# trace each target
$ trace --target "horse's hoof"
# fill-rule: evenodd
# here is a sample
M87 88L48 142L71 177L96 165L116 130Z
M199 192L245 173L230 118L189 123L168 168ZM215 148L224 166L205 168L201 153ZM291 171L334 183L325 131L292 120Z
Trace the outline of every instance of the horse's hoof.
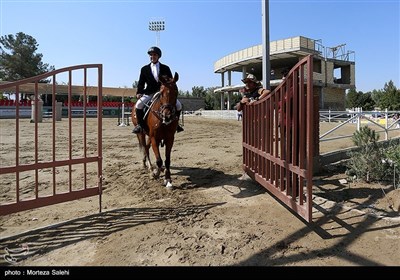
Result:
M173 187L172 183L168 181L166 185L166 187L168 190L172 190L173 188Z
M160 174L160 171L158 169L154 169L152 173L153 174L153 178L158 179Z

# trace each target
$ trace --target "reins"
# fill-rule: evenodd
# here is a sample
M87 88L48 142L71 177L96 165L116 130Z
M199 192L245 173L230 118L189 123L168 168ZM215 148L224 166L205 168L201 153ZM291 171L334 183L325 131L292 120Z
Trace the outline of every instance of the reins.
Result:
M168 125L176 119L176 105L174 104L169 103L163 104L162 102L162 98L163 94L161 91L156 93L153 97L153 101L149 109L151 109L156 102L160 102L160 107L156 110L151 110L151 111L163 124ZM163 112L167 109L171 110L170 111L170 116L175 116L175 118L169 118L168 121L166 117Z

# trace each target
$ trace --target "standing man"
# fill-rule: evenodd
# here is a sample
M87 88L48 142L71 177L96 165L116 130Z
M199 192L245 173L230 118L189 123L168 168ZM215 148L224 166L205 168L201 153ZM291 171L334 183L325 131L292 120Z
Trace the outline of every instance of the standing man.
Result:
M243 106L252 102L263 98L267 96L270 92L270 90L264 89L263 90L261 82L257 80L256 76L252 74L248 74L246 78L241 80L245 85L243 96L241 100L237 105L236 107L238 112L242 111L243 110Z
M159 80L159 76L165 75L170 78L173 78L170 68L166 65L158 62L162 55L161 49L153 45L147 52L150 57L151 63L146 65L141 68L140 75L137 87L137 95L136 93L137 100L135 108L136 108L136 117L138 121L138 125L133 129L133 133L139 133L143 131L144 125L144 107L148 100L150 100L154 94L160 90L161 84ZM182 106L179 100L177 98L176 107L176 113L179 122L180 113L181 115ZM178 124L177 132L183 131L183 128Z

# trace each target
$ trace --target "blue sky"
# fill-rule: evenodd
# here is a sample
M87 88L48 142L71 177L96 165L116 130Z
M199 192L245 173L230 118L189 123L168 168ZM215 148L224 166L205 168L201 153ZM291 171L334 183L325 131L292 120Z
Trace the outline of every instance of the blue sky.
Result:
M99 63L103 65L103 86L112 87L131 87L133 82L138 80L140 68L149 62L147 51L149 47L156 44L156 33L148 30L149 21L160 19L165 20L165 30L160 33L160 47L163 52L162 63L168 64L173 72L178 72L180 76L178 85L181 90L190 90L194 86L212 87L221 85L220 74L213 73L214 64L217 60L230 53L262 43L261 11L262 7L261 1L244 0L212 1L208 0L188 1L181 0L143 1L128 0L122 1L77 1L0 0L0 36L22 32L34 37L39 45L37 52L43 54L43 62L54 65L56 69L79 64ZM270 41L299 36L303 36L313 39L321 39L324 46L331 47L345 43L346 50L355 52L356 74L356 89L364 92L383 88L385 83L392 79L400 89L400 0L302 0L269 0ZM240 84L240 76L233 76L233 84Z

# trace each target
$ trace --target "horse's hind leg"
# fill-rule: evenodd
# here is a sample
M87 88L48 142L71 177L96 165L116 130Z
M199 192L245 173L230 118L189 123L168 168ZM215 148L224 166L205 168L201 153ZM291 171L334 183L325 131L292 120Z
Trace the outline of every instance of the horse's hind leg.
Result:
M139 142L139 147L140 151L142 154L142 160L143 168L149 170L150 172L152 168L149 155L149 146L146 142L146 136L143 134L139 134L137 135Z
M140 151L142 155L142 165L145 170L147 168L146 161L146 155L144 147L140 147Z

